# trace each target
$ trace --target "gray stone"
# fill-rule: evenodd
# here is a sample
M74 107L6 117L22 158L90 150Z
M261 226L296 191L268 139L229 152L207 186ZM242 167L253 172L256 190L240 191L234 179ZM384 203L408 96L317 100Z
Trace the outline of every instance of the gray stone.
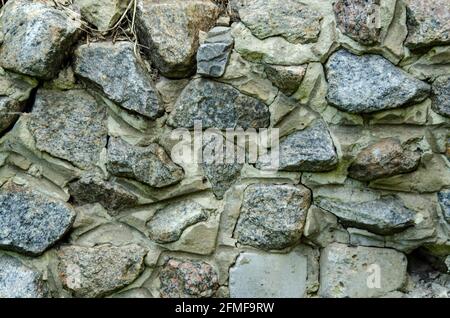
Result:
M439 203L442 211L447 222L450 223L450 190L443 190L437 194Z
M291 95L295 93L299 87L306 72L307 67L306 65L294 66L288 66L274 65L267 64L265 67L265 72L269 80L285 94L287 95Z
M75 213L71 207L63 202L46 196L33 190L12 183L8 183L0 189L0 245L2 248L32 255L39 255L53 245L67 233L73 224L75 217Z
M47 295L47 289L39 272L25 265L19 260L13 257L6 255L0 255L0 298L45 298Z
M72 292L75 297L86 297L90 298L106 296L128 285L134 281L144 269L144 258L146 253L145 249L135 244L131 244L118 247L107 245L102 245L94 247L70 246L63 247L58 250L58 257L59 261L58 268L59 276L65 288Z
M203 128L215 128L222 129L240 127L245 129L250 128L261 128L268 127L270 122L270 113L267 106L255 98L242 94L230 85L219 83L205 79L195 79L185 88L179 97L175 105L174 110L170 115L168 121L169 125L175 127L194 128L195 121L201 121Z
M329 84L327 98L329 103L341 110L352 113L369 113L387 109L397 108L405 105L417 103L422 101L429 95L430 89L429 85L416 79L400 69L396 67L384 58L378 55L369 54L361 56L357 56L344 50L341 50L331 56L326 65L327 77Z
M107 157L107 169L115 176L135 179L156 188L165 187L177 183L183 179L184 175L183 169L174 163L167 154L162 147L154 143L146 147L136 146L129 144L120 138L114 137L109 139Z
M364 247L349 247L346 245L334 243L322 250L320 260L320 285L319 296L330 298L366 298L379 297L402 288L406 282L407 272L407 260L405 255L392 249Z
M197 50L199 46L199 31L207 31L214 25L219 13L218 7L209 1L192 0L182 1L164 0L160 1L148 0L138 0L136 16L136 25L140 42L147 47L148 54L153 64L160 72L163 75L170 78L181 78L189 76L194 70Z
M204 43L200 45L197 54L197 73L201 75L212 77L221 77L224 73L229 60L233 43L233 39L231 35L231 29L228 27L215 27L209 31Z
M134 45L130 42L100 42L80 46L76 51L75 73L99 86L108 98L117 103L126 109L152 119L159 117L164 113L164 109L159 100L158 94L153 85L151 77L140 60L136 56L134 52Z
M326 125L322 120L316 120L310 125L311 126L293 133L280 142L279 151L279 166L278 170L319 172L328 171L335 169L338 163L338 158L334 144ZM256 167L262 169L271 169L271 153L259 157Z
M407 7L407 15L408 35L405 44L412 49L419 48L426 46L431 46L444 45L450 43L450 26L448 22L450 19L450 8L448 0L405 0Z
M2 46L0 52L0 65L5 68L20 73L47 79L53 78L58 72L66 57L71 52L70 48L77 38L80 23L69 18L65 13L50 6L49 2L22 0L9 1L4 7L0 22L2 26L3 40Z
M450 76L443 76L438 78L433 82L432 89L432 109L439 114L443 116L450 117Z
M392 138L388 138L371 145L360 152L348 170L349 176L355 179L363 181L371 181L380 178L393 176L398 174L410 172L416 170L419 165L421 157L420 153L409 151L404 149L399 141Z
M387 197L380 199L360 203L354 202L344 202L336 199L317 197L314 201L317 206L337 216L340 220L342 224L346 226L366 229L376 234L387 235L401 232L407 228L415 225L415 213L404 206L402 201L395 197Z
M251 31L253 35L260 39L264 39L269 37L280 36L292 43L307 43L317 41L320 32L322 16L319 12L309 8L304 4L296 0L286 0L281 2L276 0L248 0L243 2L238 9L241 20Z
M83 168L87 168L94 165L99 161L101 151L106 145L107 141L106 110L103 106L98 104L94 97L83 90L60 91L54 90L44 90L42 89L38 91L28 127L36 141L36 146L38 150L46 152L55 157L63 159L73 163L77 166Z
M184 201L182 202L169 204L165 207L156 211L155 214L147 224L147 228L149 232L149 237L153 240L159 243L169 243L177 241L186 228L200 222L207 220L208 216L207 212L197 203L193 201Z
M283 249L299 242L302 234L307 212L311 202L311 193L307 188L300 186L278 184L254 184L247 187L245 191L239 219L234 234L239 243L267 250Z
M115 25L124 13L128 6L129 0L74 0L73 3L80 10L81 14L85 20L97 27L98 31L106 31Z
M164 264L159 274L159 279L161 284L160 291L160 296L163 298L199 298L212 297L216 292L219 287L217 271L209 264L203 261L185 260L170 258L169 257Z
M30 78L1 70L0 71L0 133L1 133L10 127L16 121L20 114L24 109L32 91L37 86L38 82Z

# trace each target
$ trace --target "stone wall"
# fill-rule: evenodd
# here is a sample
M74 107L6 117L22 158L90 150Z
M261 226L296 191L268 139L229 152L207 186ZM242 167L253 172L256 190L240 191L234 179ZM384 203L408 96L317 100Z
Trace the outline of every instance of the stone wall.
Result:
M71 1L9 0L2 9L0 60L0 297L445 297L449 295L450 241L450 4L449 0L238 0L229 1L187 0L75 0ZM199 162L177 160L172 153L179 141L172 132L179 127L192 131L197 120L206 128L217 128L222 139L227 128L279 128L279 170L269 170L262 155L254 162ZM204 138L199 147L204 150L214 141Z

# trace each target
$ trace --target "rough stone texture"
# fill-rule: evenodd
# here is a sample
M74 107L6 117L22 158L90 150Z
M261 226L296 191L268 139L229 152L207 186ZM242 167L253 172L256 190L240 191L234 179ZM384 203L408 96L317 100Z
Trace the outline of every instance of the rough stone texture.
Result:
M329 84L327 99L334 106L341 110L352 113L369 113L387 109L395 108L410 104L417 103L423 100L428 96L430 89L429 85L416 79L395 66L381 56L371 54L360 56L354 55L343 49L332 55L326 65L327 77Z
M44 151L56 157L69 161L82 168L86 168L96 164L100 158L100 152L106 145L107 139L106 116L106 112L103 106L99 105L93 97L83 90L60 91L40 89L37 94L36 99L28 126L36 141L36 146L38 150Z
M350 227L354 227L366 229L374 233L384 235L398 233L415 224L415 213L404 206L403 202L397 198L393 197L386 197L378 200L374 200L360 203L352 202L347 202L333 199L321 198L315 198L315 204L319 207L337 216L343 224Z
M19 260L8 255L0 254L0 298L43 298L47 296L47 289L39 272L25 265Z
M138 30L138 35L141 41L148 49L149 56L154 66L165 76L171 78L181 78L189 75L194 71L196 54L199 46L199 39L198 35L199 31L208 31L214 24L219 12L218 7L209 1L192 0L182 1L165 0L161 1L147 0L139 0L137 4L136 23Z
M295 0L287 0L282 2L275 0L249 0L243 2L238 10L241 20L251 31L257 38L264 39L269 37L280 36L292 43L306 43L316 41L320 32L320 24L322 17L320 13Z
M153 119L160 117L163 113L164 109L159 100L158 94L152 83L151 77L140 60L135 56L134 49L134 44L130 42L117 42L114 44L110 42L100 42L80 46L76 51L75 73L99 86L109 99L119 104L126 109L131 111Z
M41 1L31 0L16 0L8 2L4 7L0 22L2 26L3 42L0 51L0 65L15 72L47 79L56 76L72 45L77 38L77 30L81 24L67 17L64 12L60 11Z
M141 247L135 244L132 244L120 247L116 247L107 245L102 245L94 247L70 246L62 247L58 252L59 263L58 268L59 276L63 283L65 288L72 292L76 297L99 297L107 295L126 286L135 280L144 268L143 264L146 251Z
M335 243L330 245L322 251L320 259L320 266L321 270L319 295L322 297L343 298L348 297L354 298L379 297L396 290L400 289L404 285L406 280L407 260L404 254L391 249L387 249L366 247L349 247L345 245ZM380 284L377 289L375 275L379 273Z
M129 0L76 0L72 3L80 9L81 14L85 20L97 27L98 31L106 31L115 25L123 14L128 6Z
M450 222L450 190L445 190L438 193L438 199L441 209L443 213L444 217L449 224Z
M225 72L226 67L228 63L234 41L231 35L231 29L228 27L215 27L209 31L205 40L200 46L197 53L197 73L201 75L218 78L222 76Z
M420 153L404 150L400 142L395 139L384 139L362 150L358 155L348 170L350 177L363 181L370 181L379 178L388 177L403 173L411 172L417 168L420 162L421 157Z
M156 188L165 187L179 182L184 176L183 169L174 163L167 154L162 147L157 144L151 144L145 147L134 146L119 138L111 138L108 143L107 164L107 168L112 174L116 176L135 179Z
M71 207L65 203L24 187L9 183L0 189L0 247L22 253L33 255L39 255L53 245L65 235L71 227L75 218L75 213Z
M254 98L240 93L238 90L229 85L215 82L205 79L195 79L185 88L179 97L175 105L174 110L169 116L168 124L174 127L194 128L195 121L201 121L203 128L215 128L222 129L240 127L245 129L250 128L261 128L269 126L270 117L270 113L266 105Z
M239 243L256 247L264 250L281 249L288 247L299 242L303 231L307 211L311 203L311 192L306 188L302 186L267 184L255 184L247 187L245 191L239 219L234 234Z
M159 243L169 243L177 241L186 228L199 222L204 221L208 218L208 215L201 205L192 201L184 201L177 203L169 204L169 205L157 211L155 214L147 224L147 227L149 231L149 237L153 240Z
M287 95L291 95L296 92L296 91L300 85L303 78L306 72L306 65L293 66L267 65L266 64L265 69L268 79L270 79L274 85Z
M37 86L37 82L30 78L18 75L1 70L0 71L0 133L1 133L10 127L17 119L20 113L24 110L26 103L30 96L32 89Z
M333 170L337 166L338 160L333 141L324 122L320 120L315 120L310 127L295 132L280 142L279 151L279 166L278 170L293 171L311 171L316 172ZM271 163L271 153L262 156L258 160L257 167L264 169L270 169Z
M450 18L450 7L447 0L405 0L408 9L407 14L408 36L405 43L409 48L420 48L424 46L441 45L450 43L450 26L449 22Z
M337 0L333 6L336 17L337 24L342 33L359 42L366 45L370 45L378 43L380 40L380 34L381 28L378 27L376 19L380 9L380 0Z
M432 109L439 114L443 116L450 117L450 76L445 76L437 78L433 83L432 88Z
M164 298L197 298L210 297L214 295L219 287L218 280L218 276L216 270L208 263L201 261L190 260L168 259L163 266L159 274L159 278L161 285L160 296Z

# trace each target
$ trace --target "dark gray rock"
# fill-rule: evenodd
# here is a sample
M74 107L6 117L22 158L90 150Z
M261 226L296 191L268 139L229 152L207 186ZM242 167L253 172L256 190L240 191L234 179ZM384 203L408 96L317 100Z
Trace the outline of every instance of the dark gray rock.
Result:
M205 221L208 217L207 212L197 203L193 201L184 201L182 202L174 203L170 204L163 208L158 210L152 218L147 224L147 227L149 231L149 237L153 240L159 243L168 243L177 241L186 228L199 222Z
M315 197L314 202L320 208L336 215L345 226L366 229L376 234L387 235L398 233L415 224L415 213L404 206L402 201L395 197L387 197L380 199L361 203L353 202L344 202L334 199L319 197Z
M200 45L197 54L197 72L198 74L210 77L221 77L225 72L226 67L228 63L234 41L231 35L231 29L228 27L215 27L208 32L207 37L204 43Z
M71 19L63 12L52 7L49 2L38 1L34 0L16 0L10 1L4 6L0 20L2 25L3 43L0 52L0 65L5 68L16 72L32 76L48 79L52 78L56 76L71 48L77 38L80 23Z
M0 254L0 298L45 298L47 295L47 289L39 272L25 265L18 259L4 254Z
M83 90L62 91L42 89L38 91L33 109L28 126L36 141L36 149L46 152L55 157L63 159L73 163L80 168L88 168L94 165L99 161L101 152L107 144L106 110L103 106L98 104L94 97Z
M135 179L151 186L159 188L175 184L182 180L184 176L183 169L174 163L167 154L162 147L157 144L151 144L146 147L135 146L130 144L119 138L114 137L109 140L107 155L107 169L115 176Z
M300 85L306 72L307 66L305 65L293 66L271 65L267 64L265 67L265 72L269 80L285 94L287 95L291 95L296 92Z
M311 125L303 130L298 131L290 135L280 142L279 151L279 165L278 170L293 171L298 171L321 172L333 170L338 165L338 158L334 144L326 125L322 120L315 120ZM271 160L272 154L268 153L260 157L257 162L256 167L263 170L269 170L273 168Z
M397 108L405 105L417 103L422 101L429 96L430 86L422 81L416 79L402 70L396 67L386 59L378 55L367 54L369 55L358 56L344 50L340 50L332 55L326 64L327 78L329 84L327 98L329 103L341 110L352 113L369 113L387 109Z
M221 129L241 127L245 129L250 128L259 128L268 127L270 120L270 113L267 106L255 98L242 94L236 89L229 85L205 79L195 79L185 88L177 100L173 112L169 115L168 124L173 127L194 128L194 121L201 121L204 128L216 128Z
M266 250L284 249L299 242L302 234L307 212L311 203L311 191L305 187L299 186L278 184L254 184L247 187L245 191L239 219L234 234L240 244L248 245Z
M444 215L444 217L449 224L450 222L450 190L443 190L437 194L439 203Z
M152 119L160 117L164 112L164 106L160 103L158 94L152 83L151 77L140 60L136 56L134 52L134 45L130 42L100 42L80 46L76 51L75 73L99 86L108 98L117 103L126 109Z
M432 109L436 112L443 116L450 117L450 76L443 76L437 78L434 82L432 86Z
M10 250L32 255L38 255L42 253L57 242L70 230L75 218L75 213L71 207L65 203L43 195L35 191L12 183L8 183L0 189L0 247Z

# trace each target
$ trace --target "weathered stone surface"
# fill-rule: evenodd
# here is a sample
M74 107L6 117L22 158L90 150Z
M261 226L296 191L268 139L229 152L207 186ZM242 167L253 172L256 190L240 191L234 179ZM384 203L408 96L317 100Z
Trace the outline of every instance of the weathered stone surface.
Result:
M65 203L46 196L33 190L12 183L8 183L0 189L0 245L2 248L32 255L39 255L63 237L71 227L75 218L75 213L71 207Z
M159 209L147 224L147 227L149 231L149 237L153 240L159 243L169 243L177 241L186 228L199 222L204 221L208 218L208 214L202 206L193 201L184 201L182 202L170 204L162 209Z
M200 45L197 54L197 73L201 75L212 77L221 77L224 73L229 60L233 43L233 39L231 35L231 29L228 27L215 27L209 31L204 43Z
M402 201L395 197L387 197L380 199L363 202L347 202L336 199L329 198L317 197L314 202L319 207L337 216L340 220L342 224L346 226L366 229L374 233L384 235L398 233L415 224L415 213L404 206Z
M208 263L202 261L174 259L167 259L159 274L159 278L161 285L160 292L160 296L164 298L199 298L210 297L214 295L219 287L217 271Z
M380 8L380 0L337 0L333 6L336 18L337 24L342 33L359 42L366 45L377 44L380 40L380 33L381 29L377 26L376 18L378 17Z
M116 176L135 179L156 188L165 187L177 183L183 179L184 175L183 169L174 163L167 154L162 147L155 143L145 147L136 146L129 144L120 138L114 137L109 140L107 156L107 168L112 174Z
M191 74L195 66L195 59L199 43L199 39L198 34L200 30L207 31L213 26L219 13L218 7L209 1L192 0L184 1L162 0L164 1L144 0L139 0L137 5L136 20L136 25L138 29L138 33L141 43L149 48L148 52L153 65L165 76L171 78L179 78L186 77Z
M450 43L450 27L449 23L450 17L450 7L447 0L405 0L408 10L407 14L408 36L405 43L409 48L418 48L426 46L440 45Z
M269 80L285 94L287 95L291 95L295 93L299 87L304 76L306 72L306 65L294 66L289 66L271 65L267 64L265 67L265 71Z
M86 168L97 163L100 157L100 153L106 145L107 140L106 111L103 106L99 105L93 97L84 90L58 91L54 90L46 90L40 89L37 94L36 99L28 126L36 141L36 146L38 150L46 152L53 156L69 161L82 168Z
M369 113L382 110L395 108L409 104L417 103L425 99L429 95L430 87L429 85L416 79L395 66L381 56L369 54L361 56L357 56L344 50L341 50L331 56L326 65L327 77L329 84L327 99L334 106L341 110L352 113Z
M277 36L281 36L291 43L305 43L317 41L320 31L322 15L315 10L309 8L301 2L294 0L279 1L275 0L250 0L243 2L238 9L241 20L252 32L257 38L262 39Z
M72 3L80 9L81 14L85 20L96 26L99 31L106 31L115 25L123 14L128 6L129 0L76 0Z
M239 219L234 234L239 243L252 246L266 250L281 249L288 247L300 241L303 230L307 211L311 203L311 192L306 188L302 186L267 184L254 184L247 187L245 191Z
M119 104L124 108L150 118L155 119L163 114L164 109L159 100L158 94L152 83L151 77L140 60L136 56L134 52L134 45L130 42L99 42L80 46L76 51L75 73L99 86L109 99Z
M62 247L58 252L59 264L58 266L59 276L65 288L72 292L77 297L101 297L112 293L130 284L137 278L144 268L144 258L146 253L145 249L135 244L131 244L119 247L104 245L93 247L70 246Z
M437 78L433 83L432 88L432 109L439 114L443 116L450 117L450 76L445 76Z
M169 117L168 124L174 127L193 128L195 121L201 121L203 128L216 128L221 129L241 127L245 129L250 128L259 128L268 127L270 120L270 113L267 106L256 99L240 93L238 90L229 85L215 82L205 79L195 79L185 88L176 102L174 110Z
M19 260L8 255L0 254L0 298L43 298L47 296L47 290L45 285L39 272L25 265Z
M5 68L20 73L45 79L49 79L57 75L59 69L68 53L78 34L77 30L81 24L69 18L65 13L50 6L50 4L41 1L17 0L15 1L9 1L4 7L0 22L2 26L3 40L2 46L0 50L0 65Z
M337 166L338 160L336 150L333 142L325 123L321 120L316 120L308 127L303 130L297 131L281 141L279 148L279 166L278 170L295 171L305 171L316 172L333 170ZM261 169L270 169L271 163L271 152L259 158L256 166Z
M400 289L406 283L407 260L404 254L391 249L364 247L349 247L346 245L334 243L330 245L322 251L320 259L320 269L321 269L319 294L321 297L340 298L350 297L351 298L358 298L379 297L390 292Z
M399 174L410 172L416 169L419 165L421 156L420 153L404 150L401 144L398 140L392 138L388 138L371 145L360 152L348 170L349 176L355 179L363 181L369 181L384 177L388 177Z
M137 196L131 193L117 183L111 181L105 180L99 175L91 173L85 173L80 179L70 183L69 188L70 193L76 204L82 205L87 204L99 203L107 209L110 210L110 214L115 215L119 211L125 208L134 206L137 204L138 200Z
M26 107L26 101L29 99L32 89L36 87L38 82L30 78L10 73L0 69L0 133L1 133L10 127L17 119L20 113Z
M441 209L443 213L444 217L449 224L450 222L450 190L444 190L438 193L438 199Z

